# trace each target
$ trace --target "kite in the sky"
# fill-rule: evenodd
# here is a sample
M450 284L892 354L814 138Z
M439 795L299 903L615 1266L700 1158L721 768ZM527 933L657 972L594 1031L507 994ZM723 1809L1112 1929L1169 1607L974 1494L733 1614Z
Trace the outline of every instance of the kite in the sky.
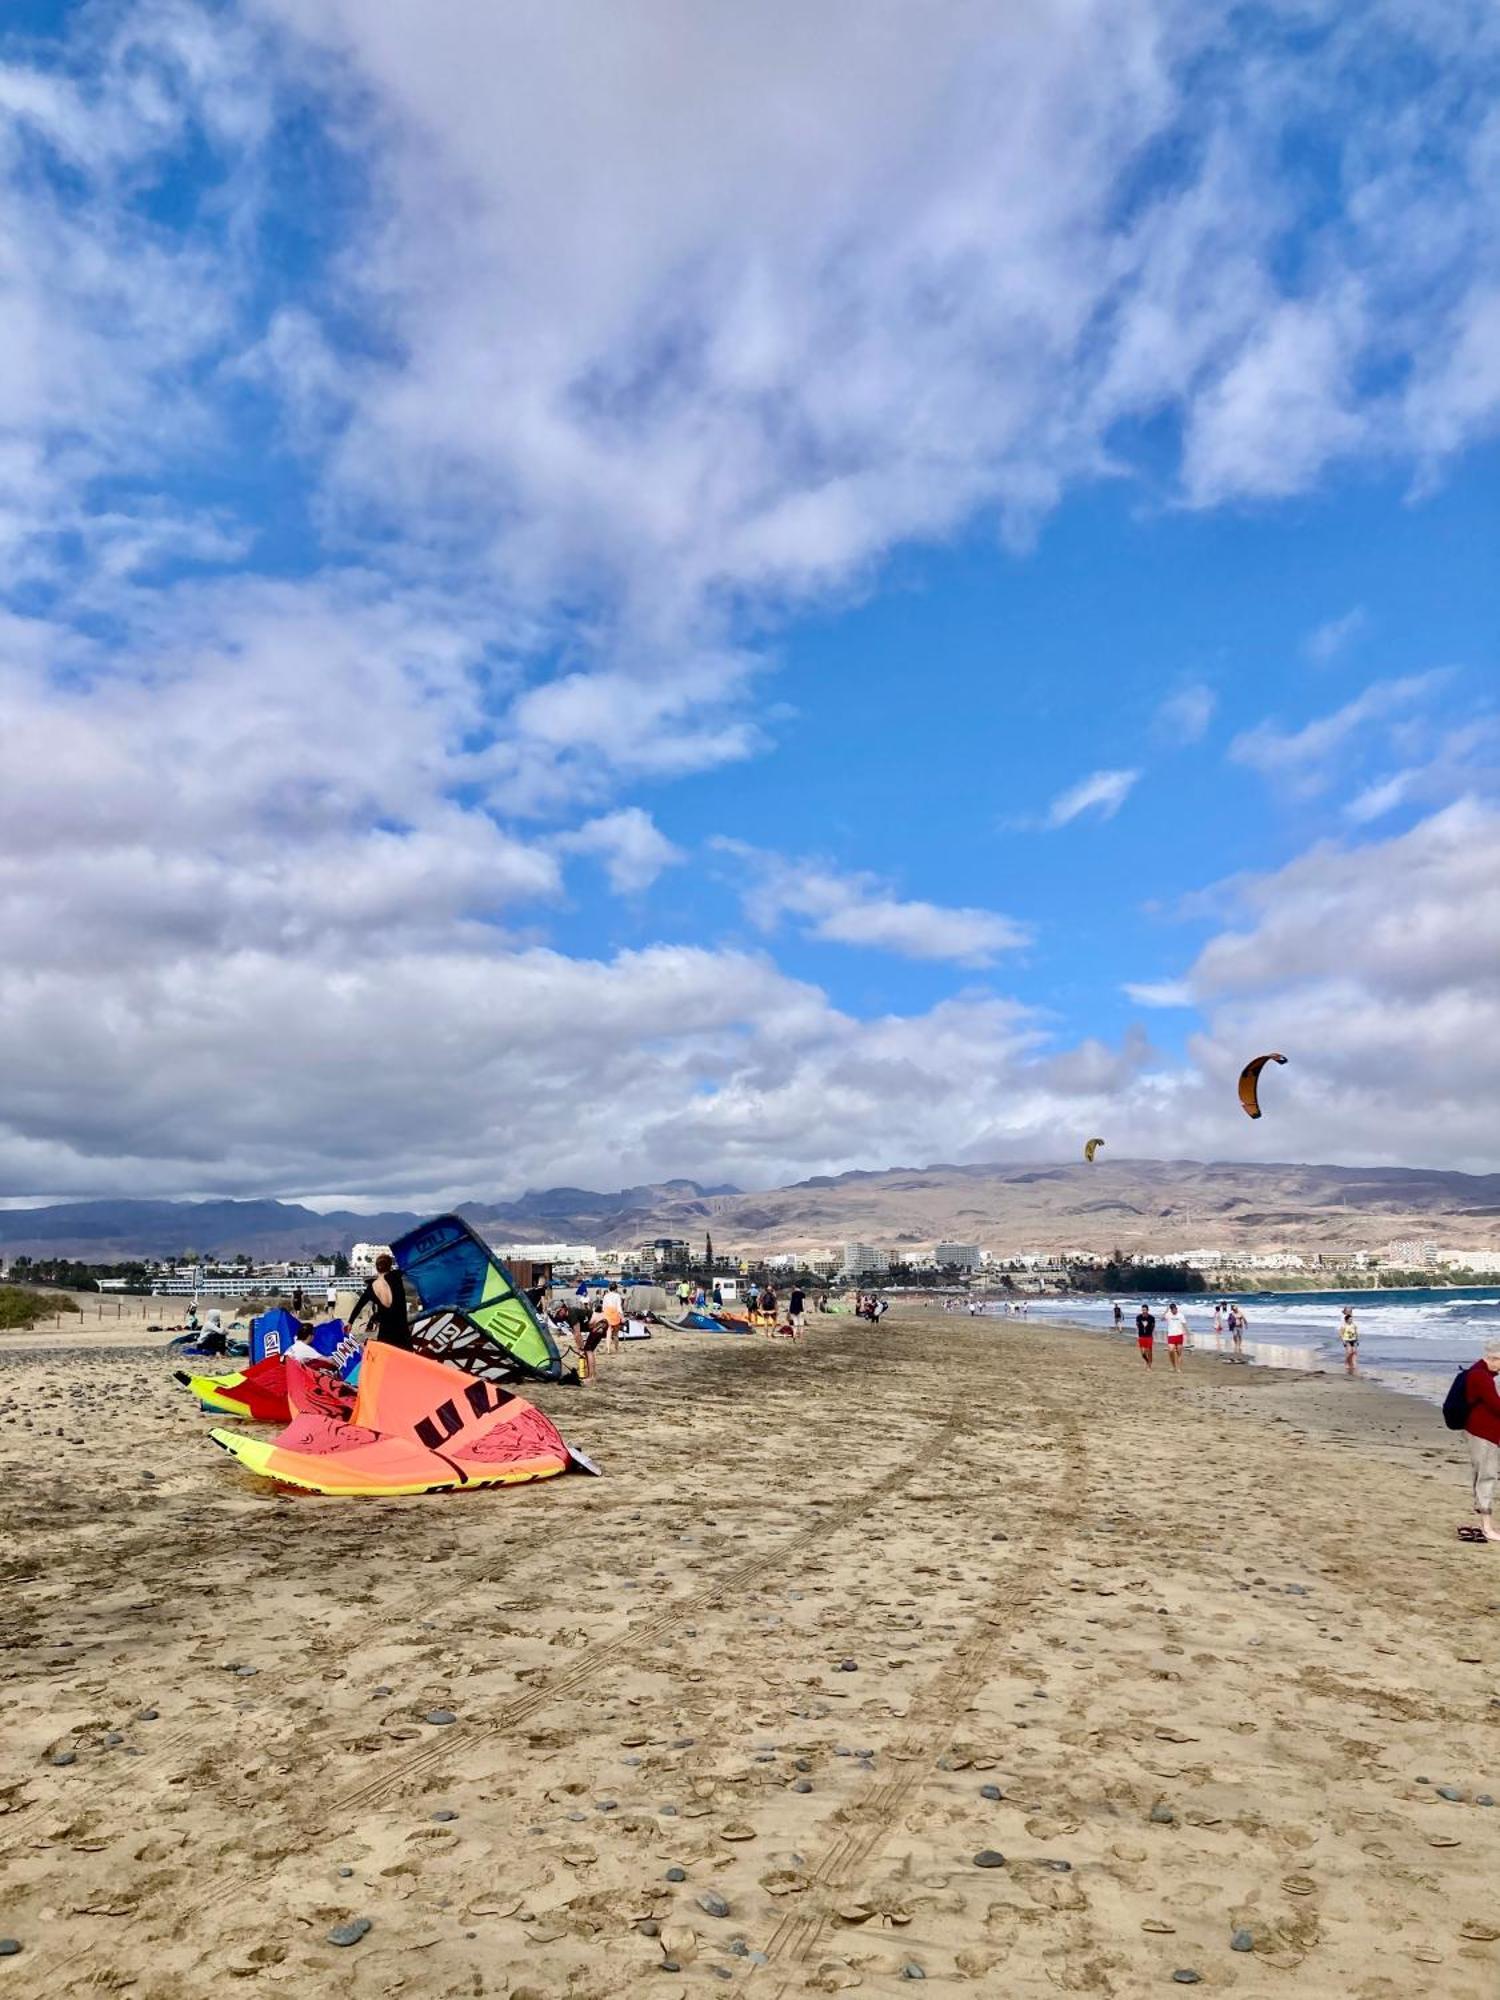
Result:
M1084 1155L1089 1164L1093 1162L1096 1152L1106 1143L1102 1137L1093 1137L1086 1141L1084 1149Z
M288 1398L295 1413L289 1426L272 1441L217 1429L209 1434L251 1472L297 1487L334 1495L398 1495L545 1479L575 1467L593 1472L594 1466L570 1449L549 1419L540 1410L495 1384L466 1376L453 1368L381 1342L367 1345L351 1412L346 1418L318 1405L323 1389L298 1361L286 1362Z
M1245 1067L1240 1076L1238 1086L1239 1099L1243 1109L1250 1118L1257 1119L1262 1115L1258 1097L1258 1085L1261 1072L1268 1062L1285 1065L1288 1059L1284 1054L1272 1052L1254 1057Z

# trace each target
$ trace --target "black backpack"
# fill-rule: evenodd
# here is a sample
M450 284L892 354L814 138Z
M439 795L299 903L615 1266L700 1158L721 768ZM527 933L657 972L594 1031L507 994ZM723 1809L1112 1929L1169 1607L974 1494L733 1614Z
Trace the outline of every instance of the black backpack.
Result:
M1468 1368L1462 1368L1455 1376L1445 1396L1442 1406L1442 1413L1445 1424L1451 1431L1466 1430L1469 1410L1467 1387Z

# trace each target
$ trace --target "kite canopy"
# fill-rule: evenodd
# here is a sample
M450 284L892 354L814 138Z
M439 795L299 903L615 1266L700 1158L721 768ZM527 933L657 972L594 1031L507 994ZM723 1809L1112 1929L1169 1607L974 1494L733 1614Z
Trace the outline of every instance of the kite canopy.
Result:
M273 1308L250 1321L250 1352L252 1363L259 1363L269 1357L284 1355L296 1338L302 1324L291 1313L281 1308Z
M209 1434L252 1473L325 1494L396 1495L538 1480L567 1471L573 1455L550 1420L532 1405L492 1383L468 1377L443 1364L378 1342L367 1346L351 1414L345 1418L317 1405L325 1390L296 1362L286 1364L289 1399L297 1412L287 1429L271 1442L217 1429Z
M1239 1078L1238 1093L1241 1106L1250 1118L1257 1119L1262 1116L1258 1098L1258 1085L1261 1072L1267 1063L1286 1064L1288 1060L1284 1054L1272 1052L1257 1056L1246 1065Z
M1104 1146L1105 1142L1102 1137L1092 1137L1085 1142L1084 1155L1086 1160L1092 1164L1097 1150Z
M559 1352L550 1333L505 1266L461 1218L445 1214L393 1241L390 1251L414 1290L423 1313L413 1324L412 1337L417 1352L451 1362L486 1380L520 1375L542 1380L559 1380L562 1370ZM441 1324L426 1319L434 1314Z

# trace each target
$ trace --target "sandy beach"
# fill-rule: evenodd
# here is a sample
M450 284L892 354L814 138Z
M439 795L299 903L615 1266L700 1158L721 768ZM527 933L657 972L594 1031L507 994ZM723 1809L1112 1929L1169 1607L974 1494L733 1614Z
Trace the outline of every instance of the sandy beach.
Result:
M356 1503L261 1489L216 1450L158 1346L103 1328L0 1348L0 1532L4 1657L0 1693L0 1932L23 1948L0 1962L0 1995L129 1993L169 2000L233 1991L523 1997L906 1990L915 1979L1005 1996L1147 1994L1180 1983L1237 1993L1492 2000L1499 1986L1500 1784L1499 1560L1454 1538L1466 1505L1463 1450L1427 1408L1362 1382L1287 1376L1194 1356L1182 1381L1097 1333L894 1310L878 1330L814 1318L807 1346L665 1332L606 1363L597 1388L536 1397L606 1472L513 1491ZM349 1947L328 1934L358 1918L370 1928Z

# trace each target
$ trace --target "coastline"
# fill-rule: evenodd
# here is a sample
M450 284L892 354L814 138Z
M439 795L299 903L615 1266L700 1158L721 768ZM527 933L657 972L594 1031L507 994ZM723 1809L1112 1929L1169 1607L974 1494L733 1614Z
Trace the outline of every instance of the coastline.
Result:
M812 1315L807 1345L666 1331L606 1362L596 1389L536 1395L606 1475L504 1492L351 1503L273 1494L226 1462L159 1354L126 1346L7 1347L0 1379L0 1503L8 1648L0 1696L0 1909L23 1949L0 1973L13 1994L134 1991L187 2000L236 1978L250 1990L569 1995L907 1991L913 1975L1030 2000L1076 1990L1133 1999L1192 1969L1210 1991L1370 1995L1401 1990L1492 2000L1500 1959L1490 1908L1500 1847L1500 1716L1485 1642L1500 1586L1491 1551L1464 1546L1465 1453L1419 1403L1379 1387L1191 1356L1182 1379L1142 1369L1128 1344L1066 1324L893 1311L879 1327ZM354 1948L326 1942L334 1925L363 1916L372 1928Z

